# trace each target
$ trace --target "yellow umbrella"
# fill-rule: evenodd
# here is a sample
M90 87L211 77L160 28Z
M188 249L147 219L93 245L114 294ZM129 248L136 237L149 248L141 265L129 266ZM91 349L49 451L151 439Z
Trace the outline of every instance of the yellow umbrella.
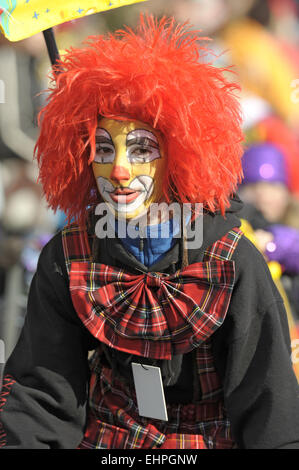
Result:
M145 1L147 0L68 0L61 1L54 0L0 0L0 30L9 41L18 41L29 37L37 33L48 29L56 25L80 18L95 13Z

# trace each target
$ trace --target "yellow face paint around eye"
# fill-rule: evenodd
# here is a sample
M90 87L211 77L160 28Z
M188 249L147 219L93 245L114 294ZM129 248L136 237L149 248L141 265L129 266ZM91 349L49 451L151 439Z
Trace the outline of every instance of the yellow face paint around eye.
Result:
M120 216L130 219L141 216L146 213L150 205L154 202L161 202L163 198L162 184L166 164L162 138L159 133L148 125L139 121L123 121L101 118L96 134L96 154L92 166L98 189L104 201L110 205L116 212Z

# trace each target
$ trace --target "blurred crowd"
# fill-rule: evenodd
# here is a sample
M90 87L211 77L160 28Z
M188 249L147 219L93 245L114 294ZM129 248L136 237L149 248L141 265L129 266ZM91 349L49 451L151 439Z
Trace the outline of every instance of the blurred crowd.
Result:
M149 11L158 16L172 15L180 22L189 20L200 36L212 38L209 44L211 52L205 59L220 67L232 67L232 80L241 82L240 98L243 116L244 142L244 180L239 189L239 194L245 205L240 215L244 232L264 255L268 262L270 270L286 302L292 342L294 368L299 361L299 106L299 0L150 0L145 2L100 13L69 22L54 28L58 47L61 52L71 46L77 46L88 36L118 29L125 24L134 27L141 11ZM45 98L41 91L48 87L47 74L51 67L42 33L14 44L0 36L0 173L0 338L4 339L6 357L10 354L24 321L28 291L40 251L49 238L65 223L64 213L52 213L47 207L37 180L38 171L32 157L38 131L37 116Z

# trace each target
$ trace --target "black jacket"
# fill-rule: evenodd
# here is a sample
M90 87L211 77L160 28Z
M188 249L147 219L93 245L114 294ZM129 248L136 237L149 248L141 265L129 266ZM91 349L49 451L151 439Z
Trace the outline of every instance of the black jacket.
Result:
M60 232L45 247L40 256L38 267L31 286L25 323L16 347L6 364L5 373L13 377L15 381L3 401L0 422L2 426L2 441L8 449L76 448L83 436L86 419L89 375L88 352L97 346L97 342L85 328L74 310L70 297ZM223 325L212 335L212 341L216 368L223 382L225 404L232 428L233 437L239 448L263 449L284 448L299 448L299 387L292 368L289 332L283 302L275 286L263 257L246 238L242 237L233 256L236 269L236 281L228 313ZM224 218L219 214L206 214L204 221L204 242L201 250L189 250L189 263L201 262L205 249L232 228L241 225L234 213L240 209L240 203L236 198ZM138 267L139 263L123 246L119 239L109 240L103 239L100 243L99 257L98 261L123 267ZM178 242L156 265L151 267L151 271L165 271L171 264L180 262L180 251ZM166 395L171 402L172 396L187 393L188 368L184 367L177 384Z

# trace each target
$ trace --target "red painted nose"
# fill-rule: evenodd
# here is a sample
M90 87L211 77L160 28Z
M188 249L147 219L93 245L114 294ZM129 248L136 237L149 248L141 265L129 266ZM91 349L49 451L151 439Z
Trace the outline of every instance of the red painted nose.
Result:
M111 173L110 178L111 179L115 181L128 180L130 179L130 174L128 170L128 169L122 166L114 166Z

